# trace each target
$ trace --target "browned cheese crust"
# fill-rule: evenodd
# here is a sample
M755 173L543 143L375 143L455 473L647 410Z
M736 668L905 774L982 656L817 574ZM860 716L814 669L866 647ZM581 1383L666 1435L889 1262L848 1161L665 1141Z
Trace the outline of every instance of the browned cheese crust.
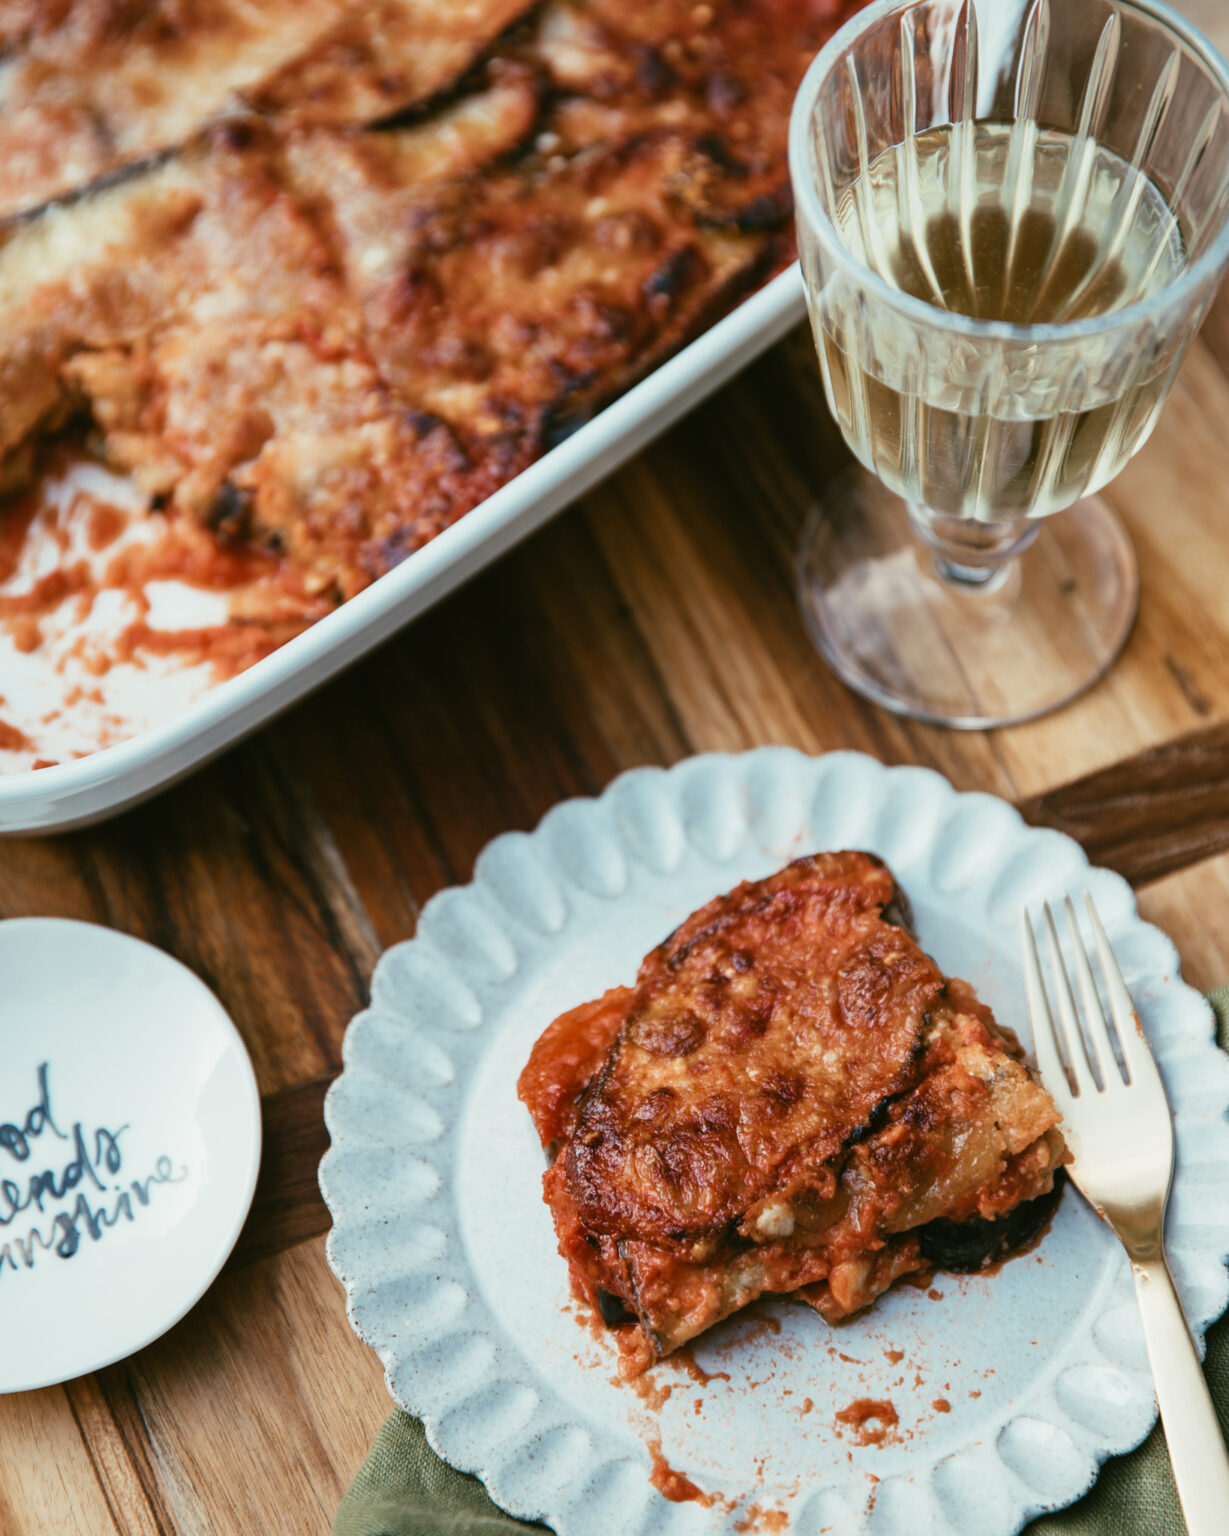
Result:
M53 0L54 15L24 4L0 8L13 112L34 112L0 175L0 209L38 202L167 145L176 151L0 227L0 491L27 483L47 435L75 425L110 466L131 474L153 504L189 518L227 544L274 552L323 606L352 595L471 509L793 255L784 149L789 100L810 57L855 0L644 0L628 8L605 0L473 0L445 7L419 0L294 0L253 7L230 0ZM375 131L350 123L403 114Z
M530 8L530 0L259 0L10 0L0 6L0 217L33 207L140 159L182 145L208 119L243 107L314 122L362 123L414 108L449 90L505 30Z
M704 158L690 136L669 129L581 146L562 156L539 127L546 83L529 62L506 60L490 71L491 85L425 126L380 135L292 134L289 159L297 182L327 214L382 373L407 400L468 427L488 442L512 436L534 455L694 332L767 269L772 253L767 237L705 227L678 208L677 194L698 176Z
M555 1021L538 1044L518 1086L543 1139L559 1153L545 1177L545 1192L578 1293L607 1312L614 1297L636 1317L641 1362L667 1352L764 1292L796 1292L832 1320L857 1311L902 1275L926 1266L918 1234L932 1222L994 1221L1049 1190L1065 1154L1054 1107L964 982L947 980L904 927L886 918L899 896L891 873L867 853L841 853L802 858L769 879L745 884L701 908L644 961L635 984Z
M501 483L502 469L472 462L457 433L439 419L412 409L389 388L367 347L360 313L333 267L327 244L282 181L279 149L268 128L250 119L218 125L197 146L148 177L108 189L82 207L60 209L16 233L6 251L12 269L27 264L44 273L32 299L15 286L0 381L12 407L2 414L6 445L20 443L34 418L53 424L86 405L108 463L131 473L155 504L174 507L228 539L271 539L306 573L307 585L348 595L409 549L406 540L422 542Z
M494 42L532 8L533 0L353 0L332 6L337 18L297 50L282 67L248 88L243 95L250 106L294 121L335 124L374 122L422 105L448 92Z

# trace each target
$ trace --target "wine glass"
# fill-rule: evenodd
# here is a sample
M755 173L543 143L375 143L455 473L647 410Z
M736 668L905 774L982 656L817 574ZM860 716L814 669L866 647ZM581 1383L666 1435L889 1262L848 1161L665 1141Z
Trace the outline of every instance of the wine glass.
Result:
M799 603L817 646L844 681L886 708L967 729L1021 721L1055 708L1091 685L1119 655L1136 613L1139 580L1131 543L1098 491L1145 442L1229 261L1229 67L1210 42L1161 0L955 0L879 0L842 27L813 63L798 92L790 127L790 162L808 307L828 402L862 469L836 482L810 517L798 562Z

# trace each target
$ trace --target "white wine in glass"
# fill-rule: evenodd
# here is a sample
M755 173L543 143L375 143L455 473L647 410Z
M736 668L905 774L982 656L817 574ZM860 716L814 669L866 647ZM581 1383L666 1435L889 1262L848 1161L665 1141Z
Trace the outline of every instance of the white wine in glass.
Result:
M880 0L839 32L802 84L792 126L791 153L808 301L827 398L852 452L876 478L839 484L809 524L799 568L801 606L821 650L849 683L895 710L963 727L1007 723L1052 709L1099 677L1120 650L1135 612L1137 578L1130 543L1105 505L1089 498L1144 444L1229 257L1229 71L1211 46L1157 0L1062 0L995 0L986 25L968 0ZM1039 545L1039 519L1075 507Z
M1078 138L1029 123L976 125L968 143L970 191L967 223L962 217L957 179L962 173L958 128L940 127L881 154L840 201L836 222L850 249L894 288L968 317L1022 324L1056 324L1107 313L1169 286L1186 266L1185 244L1175 215L1147 175L1096 145L1084 168ZM932 399L908 391L906 378L881 379L865 363L856 326L821 334L822 362L841 428L857 456L896 492L949 516L995 518L1042 515L1066 508L1116 475L1147 435L1164 396L1165 365L1117 390L1116 381L1063 407L1061 383L1043 368L1020 389L990 398L980 386L951 380Z

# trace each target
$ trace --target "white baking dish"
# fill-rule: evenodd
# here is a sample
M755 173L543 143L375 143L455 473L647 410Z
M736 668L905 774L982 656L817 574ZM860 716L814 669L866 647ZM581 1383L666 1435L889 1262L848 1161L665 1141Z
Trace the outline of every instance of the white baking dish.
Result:
M796 263L459 521L366 590L239 676L224 682L160 724L120 744L58 766L0 776L0 833L64 830L96 820L135 803L187 773L306 694L430 606L600 480L778 338L804 315L803 286Z

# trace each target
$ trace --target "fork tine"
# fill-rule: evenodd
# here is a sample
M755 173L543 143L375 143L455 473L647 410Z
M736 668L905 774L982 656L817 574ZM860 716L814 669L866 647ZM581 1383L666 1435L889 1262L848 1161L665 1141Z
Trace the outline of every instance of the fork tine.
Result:
M1063 1052L1068 1062L1077 1091L1097 1090L1099 1086L1091 1065L1076 1011L1069 978L1059 945L1051 908L1047 902L1042 909L1051 967L1061 1022ZM1079 1040L1079 1054L1073 1043Z
M1152 1053L1140 1031L1135 1008L1090 893L1085 891L1085 899L1092 925L1096 947L1116 1029L1131 1082L1146 1076L1159 1076Z
M1079 928L1072 899L1068 895L1064 900L1068 927L1071 938L1076 973L1084 1011L1083 1043L1092 1068L1102 1087L1111 1086L1107 1072L1118 1074L1119 1070L1100 997L1092 974L1087 951Z
M1032 1028L1034 1051L1043 1083L1063 1115L1069 1114L1073 1099L1070 1081L1061 1057L1053 1018L1043 983L1035 936L1027 908L1022 914L1024 964L1027 1007Z

